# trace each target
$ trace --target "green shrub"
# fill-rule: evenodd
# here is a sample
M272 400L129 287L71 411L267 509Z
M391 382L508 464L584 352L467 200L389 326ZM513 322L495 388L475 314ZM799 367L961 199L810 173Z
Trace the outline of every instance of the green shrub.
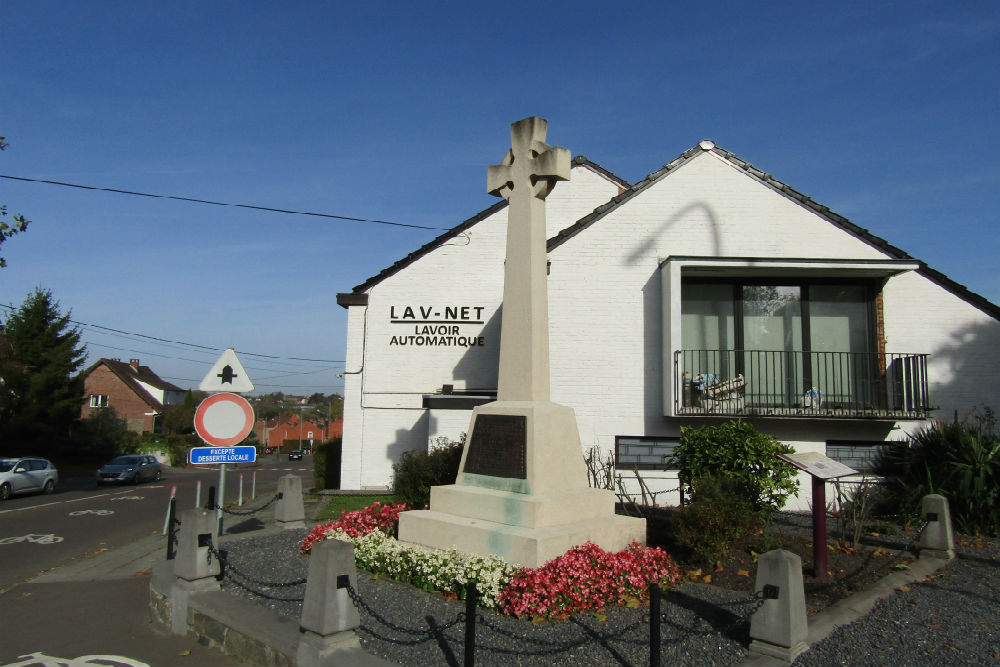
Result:
M741 496L739 482L732 477L720 475L703 477L692 482L693 497L689 503L675 510L670 525L671 553L680 561L690 565L707 565L720 560L734 545L746 543L754 539L766 524L764 513L755 509L751 503Z
M694 494L694 481L706 477L726 476L733 482L730 488L756 511L772 514L783 506L789 496L797 491L796 471L792 465L780 458L779 454L793 454L793 449L767 434L761 433L748 423L738 420L696 429L681 427L681 441L675 450L673 463L679 470L679 480L686 494Z
M88 418L80 420L79 426L74 434L74 439L78 444L74 453L66 458L81 460L95 460L103 462L121 454L130 454L138 452L139 434L128 430L125 419L119 419L113 407L108 407L93 412Z
M188 452L191 447L203 445L198 436L194 434L168 434L165 439L165 446L169 459L169 465L172 467L183 467L187 465L188 459Z
M342 438L335 438L318 444L313 453L314 480L317 489L339 489L341 480Z
M393 493L399 501L413 508L422 508L428 505L430 500L430 487L435 486L453 484L458 474L463 448L463 442L450 442L445 438L438 438L429 451L413 450L405 452L398 463L393 465Z
M959 422L929 426L912 435L908 441L892 444L879 460L878 471L884 475L895 499L899 514L913 516L918 514L922 497L928 494L939 494L948 498L953 524L960 532L997 534L1000 529L1000 437L981 424Z

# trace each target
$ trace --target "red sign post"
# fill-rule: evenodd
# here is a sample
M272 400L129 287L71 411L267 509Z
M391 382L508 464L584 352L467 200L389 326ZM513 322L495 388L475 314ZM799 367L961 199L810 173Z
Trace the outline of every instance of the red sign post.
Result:
M855 474L859 472L818 453L807 452L780 456L797 468L810 474L812 484L813 542L815 577L820 580L828 579L827 560L826 493L825 488L827 480Z

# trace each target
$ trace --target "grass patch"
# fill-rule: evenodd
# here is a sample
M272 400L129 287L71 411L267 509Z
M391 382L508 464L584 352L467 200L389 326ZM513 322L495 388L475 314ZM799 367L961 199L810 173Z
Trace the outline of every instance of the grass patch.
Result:
M347 494L331 496L328 504L318 516L318 521L326 521L338 519L343 511L354 511L363 509L376 502L380 502L384 504L400 502L395 496L390 494L364 495Z

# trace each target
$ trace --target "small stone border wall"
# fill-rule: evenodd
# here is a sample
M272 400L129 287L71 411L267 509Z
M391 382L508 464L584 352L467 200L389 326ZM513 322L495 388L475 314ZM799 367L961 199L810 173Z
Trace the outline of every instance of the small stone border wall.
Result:
M218 647L226 653L252 664L270 667L294 667L299 635L298 625L295 621L247 600L240 599L224 591L207 591L193 594L189 598L186 623L190 632L196 634L200 643ZM169 594L175 579L172 562L164 561L154 566L150 586L150 613L154 623L166 632L170 632L173 624Z

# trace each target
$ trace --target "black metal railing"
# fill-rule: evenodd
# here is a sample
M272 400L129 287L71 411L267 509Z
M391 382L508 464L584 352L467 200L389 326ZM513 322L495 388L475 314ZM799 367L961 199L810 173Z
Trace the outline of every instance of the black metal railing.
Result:
M742 350L683 350L674 352L675 415L758 416L869 419L924 419L929 417L927 354L787 351Z

